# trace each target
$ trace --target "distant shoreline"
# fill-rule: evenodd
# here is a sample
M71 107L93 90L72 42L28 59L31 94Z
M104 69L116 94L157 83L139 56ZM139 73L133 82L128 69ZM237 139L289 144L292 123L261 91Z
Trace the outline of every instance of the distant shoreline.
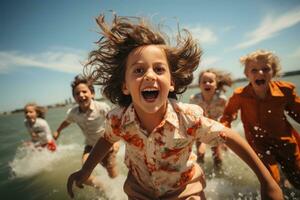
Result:
M296 71L283 72L281 76L282 77L286 77L291 76L300 75L300 70L294 70ZM46 106L48 109L60 107L64 107L68 105L75 103L73 102L69 102L67 103L59 103L52 105L48 105ZM23 108L19 108L21 109L16 109L12 111L5 112L1 112L0 115L7 115L9 114L23 112ZM239 78L234 80L234 83L244 82L248 80L245 78ZM194 88L198 87L197 83L192 85L188 86L188 89ZM101 98L96 100L101 101L105 99L103 98Z

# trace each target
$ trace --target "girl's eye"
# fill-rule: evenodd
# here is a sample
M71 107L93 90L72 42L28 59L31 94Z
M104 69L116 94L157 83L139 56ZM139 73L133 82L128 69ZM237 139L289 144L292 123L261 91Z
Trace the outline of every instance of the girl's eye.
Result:
M154 71L158 74L162 74L166 71L164 67L160 66L156 66L158 67L155 67Z
M271 69L269 67L265 67L261 70L265 73L268 73Z
M255 74L259 71L256 69L252 69L251 72Z
M144 73L144 69L142 68L138 68L134 69L133 73L139 75L143 74Z

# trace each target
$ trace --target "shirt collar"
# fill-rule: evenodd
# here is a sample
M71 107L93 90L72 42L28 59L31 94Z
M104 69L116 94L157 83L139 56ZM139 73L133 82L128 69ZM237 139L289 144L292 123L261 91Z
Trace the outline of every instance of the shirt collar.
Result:
M270 89L270 92L272 96L284 96L284 95L280 89L277 85L277 84L274 83L276 82L270 81L269 85Z
M178 117L176 111L179 112L179 109L176 109L178 106L175 104L176 100L173 100L169 99L167 105L167 109L164 118L162 122L167 122L176 128L179 128L179 124ZM137 122L138 119L136 115L135 110L132 103L127 107L127 108L122 118L122 123L124 126Z
M95 105L94 100L91 100L91 102L89 108L87 112L90 112L88 111L93 111L95 109ZM78 112L81 113L86 113L86 112L82 112L80 109L80 107L78 104Z
M125 111L124 115L122 116L122 120L121 124L126 126L127 125L132 123L136 121L135 119L137 119L134 108L132 102L127 108Z
M165 121L169 123L174 126L174 127L178 129L179 127L179 122L177 112L180 112L179 106L176 104L176 100L172 99L169 99L168 101L166 114L165 115Z
M275 83L274 81L270 81L269 83L270 95L273 96L278 96L276 97L284 96L284 95L280 89ZM250 83L249 83L243 91L246 94L251 94L255 96L254 90Z

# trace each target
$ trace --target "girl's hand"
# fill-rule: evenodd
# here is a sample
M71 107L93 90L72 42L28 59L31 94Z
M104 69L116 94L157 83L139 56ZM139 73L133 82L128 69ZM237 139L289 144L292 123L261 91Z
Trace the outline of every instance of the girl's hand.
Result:
M80 171L77 171L70 175L67 182L67 189L68 193L71 198L74 198L73 188L72 188L73 186L74 181L76 185L76 186L82 189L83 187L83 183L88 179L89 175L89 174L83 172L85 171L81 170L78 170Z
M273 179L271 183L263 184L261 186L261 199L264 200L281 200L285 199L283 197L282 191L277 183L276 183Z
M32 138L37 138L38 136L39 135L34 132L31 133Z
M55 140L57 140L59 135L57 131L56 130L53 134L54 141Z

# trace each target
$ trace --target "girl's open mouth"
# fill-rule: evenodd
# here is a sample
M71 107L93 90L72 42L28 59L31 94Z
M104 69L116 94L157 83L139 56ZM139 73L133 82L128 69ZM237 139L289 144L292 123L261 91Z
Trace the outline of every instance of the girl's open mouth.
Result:
M146 89L142 91L142 95L145 100L148 101L152 102L153 101L157 98L159 94L159 90L155 89Z

